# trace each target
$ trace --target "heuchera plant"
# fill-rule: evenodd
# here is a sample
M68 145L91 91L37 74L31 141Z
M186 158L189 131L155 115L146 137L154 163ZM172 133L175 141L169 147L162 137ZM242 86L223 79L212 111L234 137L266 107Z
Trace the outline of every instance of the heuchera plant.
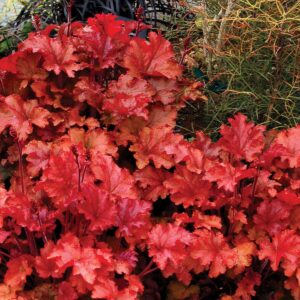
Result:
M195 288L175 299L201 299L201 283L214 282L218 276L236 284L233 290L218 294L223 300L250 299L272 274L280 274L284 288L290 291L295 299L300 299L300 168L300 126L279 132L266 132L264 126L257 126L247 121L245 115L238 114L219 130L221 137L215 144L200 131L191 143L174 131L176 115L186 100L200 100L199 84L182 79L182 68L175 60L171 45L158 33L150 32L147 40L140 39L136 33L144 26L137 22L123 22L110 15L97 15L85 24L77 23L48 27L44 30L33 33L19 45L18 51L0 61L0 126L1 142L0 215L1 299L55 299L62 300L85 299L139 299L148 292L157 288L153 282L157 278L172 278L186 285L198 285L200 289ZM172 281L175 292L181 289ZM153 293L150 299L158 299Z

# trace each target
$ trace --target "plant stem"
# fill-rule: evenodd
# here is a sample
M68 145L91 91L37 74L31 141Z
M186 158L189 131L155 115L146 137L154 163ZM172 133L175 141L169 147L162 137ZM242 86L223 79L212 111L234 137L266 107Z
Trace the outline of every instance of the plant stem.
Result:
M141 278L159 269L158 267L153 267L155 268L150 269L146 272L141 273L139 276Z
M9 258L10 260L11 258L11 256L3 251L1 249L0 251L0 255L2 255Z
M22 147L19 141L17 139L17 143L19 158L19 174L21 182L22 193L24 196L25 192L24 177L24 173L22 161Z
M22 146L19 141L20 140L17 140L17 144L19 157L19 174L21 182L22 194L25 195L24 173L24 172L22 160ZM34 237L31 231L30 232L28 228L25 228L25 230L27 238L30 251L31 254L35 256L37 256L37 249Z
M139 275L140 278L144 276L149 273L150 269L154 263L153 258L152 258L148 264L144 269ZM158 268L153 268L156 269Z

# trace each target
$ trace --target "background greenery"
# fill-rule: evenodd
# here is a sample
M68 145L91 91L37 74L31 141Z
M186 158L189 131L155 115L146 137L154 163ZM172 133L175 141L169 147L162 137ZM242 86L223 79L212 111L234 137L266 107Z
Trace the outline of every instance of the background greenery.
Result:
M188 5L186 1L181 17L177 19L171 30L164 32L175 45L179 52L182 48L182 40L188 34L191 38L190 53L186 60L195 77L206 82L206 91L208 98L206 105L190 106L184 113L191 120L183 122L183 127L192 122L192 126L187 127L187 132L200 128L214 135L221 124L238 111L243 112L256 122L266 125L270 128L280 128L294 126L299 123L300 115L300 2L295 0L235 0L207 1L198 1L199 5ZM194 16L192 20L186 17L191 14Z

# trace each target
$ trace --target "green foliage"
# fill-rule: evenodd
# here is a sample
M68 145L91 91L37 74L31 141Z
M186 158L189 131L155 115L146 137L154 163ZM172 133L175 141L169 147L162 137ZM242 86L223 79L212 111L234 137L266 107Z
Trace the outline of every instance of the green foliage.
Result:
M31 22L25 22L19 26L14 29L10 29L6 27L0 29L0 33L3 37L3 38L0 42L0 57L6 56L7 55L11 53L16 47L19 42L27 37L29 32L33 31L33 26Z
M209 77L207 87L208 102L201 113L198 108L190 110L190 114L198 114L199 123L192 126L199 127L213 134L226 119L237 111L241 111L257 122L264 124L271 128L291 127L300 122L300 46L299 42L300 24L300 2L293 0L284 1L274 0L241 0L232 2L228 0L217 1L213 0L208 0L204 6L185 5L181 20L166 35L176 44L179 51L184 43L178 37L184 38L189 33L192 42L190 46L191 51L185 62L204 73L198 80L203 80L205 76ZM222 87L228 86L223 93L211 88L211 84L215 85L216 79ZM195 15L191 21L185 17L191 13ZM194 70L194 76L198 77ZM195 115L195 124L197 120Z

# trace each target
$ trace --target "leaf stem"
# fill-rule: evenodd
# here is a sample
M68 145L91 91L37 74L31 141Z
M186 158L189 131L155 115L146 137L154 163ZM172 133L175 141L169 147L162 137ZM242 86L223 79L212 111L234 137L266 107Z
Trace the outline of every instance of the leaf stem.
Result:
M22 147L19 141L20 140L17 140L17 144L19 157L19 174L21 181L22 194L24 195L25 193L24 176L24 173L22 161Z
M17 138L17 143L19 158L19 174L21 182L22 194L25 195L24 173L24 172L22 160L22 145L18 139ZM30 252L33 256L37 256L38 253L36 243L33 235L31 231L29 231L29 229L25 227L25 231L27 238L28 243L30 251Z
M0 251L0 255L2 255L9 258L10 260L11 258L11 256L3 251L1 249Z
M157 267L152 269L151 268L154 263L153 258L152 258L148 264L144 269L139 275L140 279L141 278L147 274L151 272L148 271L152 270L150 271L153 272L153 269L157 269Z

